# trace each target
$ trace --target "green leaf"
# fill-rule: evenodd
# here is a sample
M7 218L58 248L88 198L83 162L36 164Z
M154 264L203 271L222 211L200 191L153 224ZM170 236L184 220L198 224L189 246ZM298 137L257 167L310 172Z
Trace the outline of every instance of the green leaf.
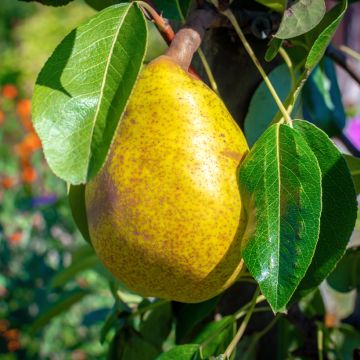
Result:
M73 280L77 274L83 271L94 268L99 261L99 260L95 253L93 253L83 257L77 260L72 262L72 264L61 271L56 273L56 275L52 278L51 283L51 287L60 287L65 285L69 281Z
M123 353L121 357L115 359L124 360L154 360L159 353L159 350L155 346L144 339L138 334L136 332L132 332L130 339L126 339L126 342L124 348Z
M117 333L112 342L109 351L107 355L107 359L126 360L153 360L158 356L159 352L155 347L144 339L133 329L128 326L121 328Z
M155 346L160 350L163 342L165 341L169 334L171 330L172 326L172 314L171 303L169 302L164 304L153 309L152 311L145 315L145 317L140 325L139 331L142 337Z
M286 4L286 0L255 0L259 3L275 11L282 13L285 9Z
M357 194L360 194L360 158L359 158L345 154L343 154L344 159L345 159L350 170L355 188Z
M351 177L346 162L337 148L324 132L308 122L299 120L293 122L294 129L300 132L315 155L321 170L322 192L322 207L319 238L314 256L311 264L305 276L299 286L299 290L302 295L319 285L330 273L344 254L355 224L357 213L357 205L355 192Z
M299 309L309 318L314 318L318 316L325 316L326 312L326 311L322 295L319 288L315 289L317 290L311 292L300 299L298 305L299 303Z
M279 51L280 47L282 46L283 40L273 37L271 41L270 40L269 46L265 54L265 60L268 62L272 61L276 56Z
M354 289L360 289L360 247L356 248L351 248L347 250L344 256L338 264L335 269L330 275L327 280L328 284L337 291L342 292L348 292Z
M328 342L329 343L325 343L325 348L330 349L336 350L336 358L343 360L352 360L357 359L355 350L359 348L360 340L360 332L354 327L350 325L346 324L340 324L339 326L332 329L327 329L330 333L330 338Z
M164 17L171 20L181 20L186 17L189 9L190 4L190 0L152 0L155 5L158 11L163 14Z
M85 240L91 245L91 241L88 226L85 204L85 184L79 185L70 185L68 194L70 207L73 218L80 232Z
M245 135L249 145L252 146L255 142L268 127L278 110L278 108L267 86L263 80L254 93L249 104L249 108L244 121L244 127ZM269 78L281 100L284 100L290 91L292 86L291 82L291 78L288 67L284 64L277 67L268 74Z
M200 351L203 358L207 359L213 356L217 356L225 352L228 345L231 341L235 334L236 330L236 322L232 316L226 316L220 320L212 322L206 325L196 336L192 341L202 346Z
M173 348L167 352L160 355L156 360L194 360L197 358L197 354L199 349L199 345L195 344L188 344L184 345L180 345Z
M35 334L39 330L45 326L55 317L61 313L66 311L73 305L83 299L86 295L90 294L90 291L81 289L78 289L66 292L58 299L53 303L49 304L48 308L43 311L31 325L29 331L30 334Z
M255 144L240 168L240 188L244 205L248 216L248 225L242 240L242 255L247 266L253 277L258 281L260 288L274 311L284 311L287 304L310 264L315 250L319 233L321 206L321 182L319 165L313 153L299 132L284 124L275 124L270 127Z
M315 27L321 20L324 16L325 12L325 5L324 0L299 0L292 3L289 8L285 10L283 17L278 30L274 36L281 39L287 39L295 37L303 34L309 31Z
M347 8L347 0L343 0L342 3L335 6L328 12L325 15L323 19L317 27L310 33L306 34L307 39L308 37L312 43L310 47L309 52L306 59L305 68L309 69L310 71L316 66L323 56L338 26L344 15Z
M85 0L85 1L89 6L98 11L103 10L104 8L126 1L118 0Z
M29 2L38 2L44 5L47 5L57 7L61 6L66 5L74 0L20 0L18 1Z
M56 175L72 184L84 183L93 177L101 167L106 156L113 136L141 67L145 52L147 34L144 16L135 3L117 5L107 8L73 31L61 42L47 62L38 77L33 98L33 119L35 128L41 139L46 159Z
M146 50L146 54L144 59L144 63L147 63L151 61L161 55L163 55L168 48L168 46L154 23L150 21L146 21L146 22L148 29L148 38Z
M218 296L206 301L195 304L187 304L179 303L180 309L177 315L176 328L176 342L178 343L186 337L193 328L214 310L220 299L220 297Z
M301 93L304 107L304 117L308 120L322 129L330 136L334 136L339 135L345 126L346 116L341 99L341 93L338 84L335 68L333 62L325 56L320 63L313 71L305 84Z
M105 341L107 336L111 329L115 329L118 333L125 325L127 315L129 314L128 309L126 304L120 301L117 301L112 308L108 314L101 329L100 334L100 342L102 345ZM123 316L120 315L123 314Z

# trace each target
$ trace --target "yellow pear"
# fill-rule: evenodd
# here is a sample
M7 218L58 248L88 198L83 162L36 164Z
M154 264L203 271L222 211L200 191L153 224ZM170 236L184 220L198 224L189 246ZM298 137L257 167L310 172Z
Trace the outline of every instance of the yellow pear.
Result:
M235 122L218 96L201 81L192 76L168 56L160 56L143 69L134 88L122 120L117 130L106 161L100 172L86 187L86 206L91 240L97 254L109 270L131 289L144 296L150 296L192 303L206 300L220 293L236 281L243 266L240 250L241 239L246 225L246 219L238 187L238 175L239 165L248 151L248 147L242 132Z

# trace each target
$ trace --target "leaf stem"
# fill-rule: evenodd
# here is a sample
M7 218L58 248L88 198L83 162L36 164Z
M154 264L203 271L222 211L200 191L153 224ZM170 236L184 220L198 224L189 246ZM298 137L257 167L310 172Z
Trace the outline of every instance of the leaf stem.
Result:
M284 106L275 89L269 79L265 71L260 63L251 47L241 29L234 15L230 9L223 10L221 13L227 17L233 26L239 37L243 45L253 62L257 68L269 90L277 105L283 116L285 122L291 126L292 120L289 114Z
M255 307L257 300L258 296L260 292L259 288L257 288L254 293L252 301L251 301L249 309L235 336L225 351L224 354L225 359L230 359L230 357L235 348L243 335L249 322Z
M250 308L252 303L250 302L249 302L241 308L236 312L233 315L235 318L237 320L244 316L249 308ZM257 297L255 301L255 305L260 303L261 302L266 300L265 296L263 295L261 295Z
M292 110L301 91L310 73L307 69L303 71L303 72L297 80L297 81L288 95L284 102L284 106L290 111ZM274 124L280 122L282 113L280 110L274 117L271 123L272 124Z
M289 56L286 51L283 47L280 47L279 49L279 53L280 55L283 59L289 70L290 75L291 77L291 81L292 87L294 87L296 83L296 79L295 72L291 58Z
M227 319L230 320L226 322L219 328L202 342L200 346L202 348L206 345L214 338L223 330L227 327L233 324L235 320L237 320L242 317L246 315L246 311L243 311L236 319L232 317L232 318ZM272 311L270 307L266 306L264 307L258 307L253 310L253 313L269 312Z
M140 7L141 8L147 12L151 17L158 28L159 30L162 34L166 42L169 44L171 43L175 36L175 34L172 28L166 20L160 15L157 12L151 5L144 1L136 1Z
M319 326L318 325L317 334L317 342L318 356L319 360L323 360L323 331L321 327Z
M214 77L208 62L206 58L204 53L200 47L197 51L203 66L209 80L212 90L218 95L219 95L217 84Z
M253 335L252 338L251 342L246 351L246 352L243 357L242 360L247 360L250 356L252 352L253 349L261 338L262 337L268 332L269 332L276 323L280 317L282 315L278 314L272 319L271 323L270 321L265 327L265 328L258 332Z

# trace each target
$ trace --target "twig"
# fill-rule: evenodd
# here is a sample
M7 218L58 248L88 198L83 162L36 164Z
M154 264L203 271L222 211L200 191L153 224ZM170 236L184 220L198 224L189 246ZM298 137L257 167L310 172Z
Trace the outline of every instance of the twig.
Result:
M282 47L279 48L279 53L280 55L283 59L289 70L289 74L290 73L292 87L294 87L296 83L296 79L295 72L292 61L285 49Z
M262 330L252 335L252 337L251 342L246 351L246 352L242 358L242 360L247 360L251 355L252 351L260 339L269 332L280 318L282 314L277 314L271 321L271 322L266 325Z
M329 45L326 51L326 55L327 55L338 65L345 70L358 85L360 85L360 75L357 71L344 52L336 48L332 45Z
M354 59L358 61L360 61L360 53L359 53L351 48L345 45L341 45L337 48L343 52Z
M262 77L268 88L278 107L281 112L285 122L290 125L292 124L292 120L289 114L284 106L275 89L269 79L267 75L248 42L241 29L232 11L228 9L222 12L230 21L233 26L250 57L254 63Z
M232 353L243 335L250 320L252 314L255 307L258 296L260 292L259 288L257 288L255 292L249 309L235 336L234 337L225 351L224 354L225 359L229 359Z
M317 334L317 342L318 354L319 360L323 360L324 356L323 358L323 331L321 327L319 326L318 325Z
M148 1L138 1L139 6L148 13L155 23L164 39L167 43L169 45L175 37L175 33L170 25L167 20L166 20L160 15L158 13L155 9L151 4L149 4L150 0L146 0Z
M198 53L198 54L208 78L210 83L210 85L213 91L219 95L217 84L214 77L208 62L204 53L200 47L199 46Z
M338 136L338 137L347 149L352 155L356 157L360 157L360 151L343 132L339 132L341 133Z

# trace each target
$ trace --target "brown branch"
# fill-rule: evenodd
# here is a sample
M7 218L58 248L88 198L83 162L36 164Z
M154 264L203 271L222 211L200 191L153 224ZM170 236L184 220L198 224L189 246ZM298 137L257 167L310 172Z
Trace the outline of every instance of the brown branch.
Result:
M344 52L336 48L332 45L329 45L326 52L326 55L330 57L333 61L347 72L358 85L360 85L360 75Z

